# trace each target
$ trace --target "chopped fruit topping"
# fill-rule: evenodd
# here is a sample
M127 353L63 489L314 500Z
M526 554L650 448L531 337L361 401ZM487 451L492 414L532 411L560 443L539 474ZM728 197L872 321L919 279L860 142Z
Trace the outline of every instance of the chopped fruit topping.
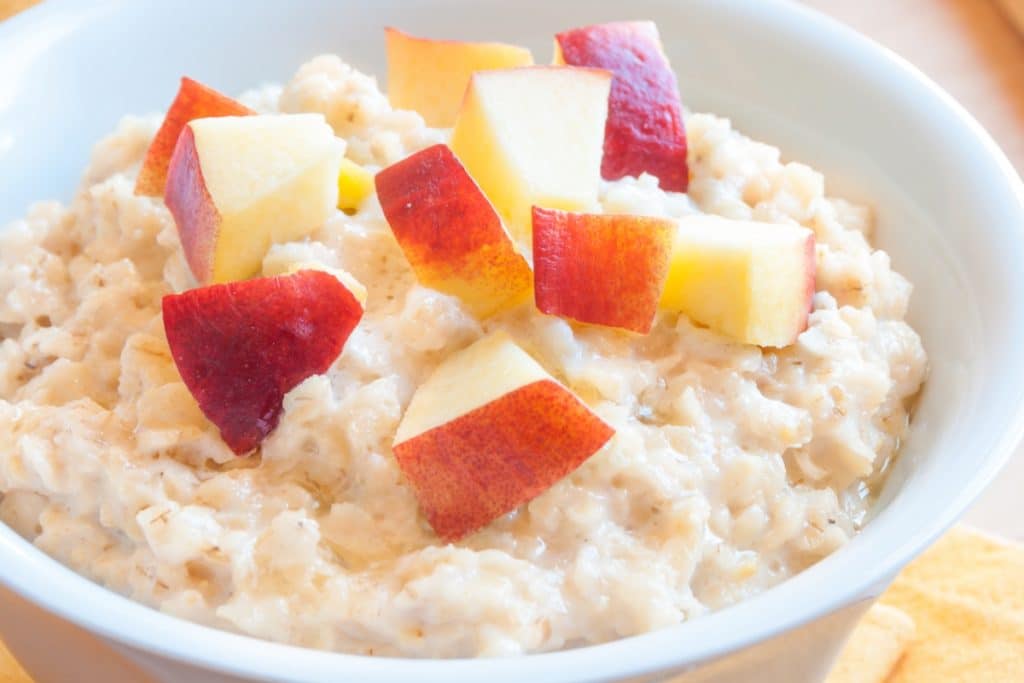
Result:
M535 205L570 210L591 210L596 206L611 74L601 70L564 67L529 67L476 73L472 76L453 133L451 147L490 200L516 238L527 244L531 237L531 207Z
M320 270L303 270L294 274L205 287L163 297L163 321L172 356L182 378L207 418L218 427L225 442L236 454L243 455L255 449L278 424L284 395L309 376L325 373L337 357L364 312L356 296L336 277Z
M340 171L338 177L338 208L347 213L353 213L358 210L364 200L374 191L374 178L373 174L349 159L342 159Z
M312 270L321 271L332 275L338 279L352 294L365 310L368 293L366 287L352 275L346 271L336 268L328 267L319 263L311 262L298 262L290 265L286 270L284 274L289 275L295 274L301 271Z
M540 311L573 319L582 322L622 328L645 334L650 330L665 283L676 224L670 219L625 215L572 213L535 207L533 211L533 251L536 305Z
M222 116L241 116L256 113L240 103L218 92L187 77L182 77L177 95L169 108L162 124L150 145L136 181L134 194L163 197L170 159L181 131L188 122L194 119Z
M592 413L573 393L559 383L503 332L494 333L446 359L416 392L399 427L393 450L399 465L415 491L427 519L440 538L454 542L534 498L579 467L614 435L614 430Z
M815 289L816 260L814 234L809 230L798 226L731 220L709 216L691 216L681 220L675 239L669 274L661 302L662 307L684 313L693 320L742 342L763 346L782 347L791 344L806 327Z
M385 32L388 68L388 97L393 108L416 110L430 127L450 128L454 123L470 77L474 72L532 65L534 61L529 50L517 46L500 43L426 39L412 36L393 28L386 28Z
M607 69L614 74L605 133L602 177L609 180L649 173L659 179L663 190L686 192L688 184L687 145L677 81L664 54L656 26L652 21L618 22L583 27L556 35L556 63Z
M515 247L494 208L449 148L439 144L418 152L382 171L375 177L378 196L385 215L407 259L424 285L460 298L477 316L484 317L522 302L528 298L532 280L529 265Z
M270 244L298 240L319 227L336 211L339 170L345 146L319 114L204 118L189 122L182 131L170 163L165 200L175 220L189 266L200 283L236 281L257 274Z

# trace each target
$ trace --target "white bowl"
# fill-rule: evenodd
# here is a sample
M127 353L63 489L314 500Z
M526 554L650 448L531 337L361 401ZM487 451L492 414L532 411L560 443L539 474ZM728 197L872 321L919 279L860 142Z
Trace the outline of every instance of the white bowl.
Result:
M272 644L179 621L107 592L52 561L5 527L0 527L0 581L11 590L1 595L0 632L42 680L135 680L144 674L125 668L131 660L155 680L223 681L508 682L654 680L681 673L680 681L818 681L855 620L900 568L953 522L1005 462L1022 433L1024 398L1024 308L1014 300L1024 289L1024 200L1019 178L984 130L951 99L904 62L850 31L803 8L773 0L689 0L458 2L454 0L258 2L163 3L156 0L50 1L0 26L0 162L4 186L0 202L0 223L21 214L31 200L70 195L91 145L124 114L164 108L182 72L232 92L270 80L284 81L302 61L320 52L336 52L366 71L383 73L382 25L393 24L422 34L503 39L530 45L543 60L556 29L617 18L653 18L658 22L688 107L731 116L739 128L826 172L831 193L872 202L878 209L880 244L916 286L910 318L923 337L933 367L908 440L867 529L844 549L764 595L676 627L599 646L505 660L419 661L343 656ZM98 650L93 635L110 645Z

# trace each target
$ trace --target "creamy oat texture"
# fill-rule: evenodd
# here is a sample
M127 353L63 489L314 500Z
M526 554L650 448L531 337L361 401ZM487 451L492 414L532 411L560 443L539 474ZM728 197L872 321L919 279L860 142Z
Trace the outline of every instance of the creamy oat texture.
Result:
M922 382L927 362L919 337L903 320L911 287L869 243L870 211L824 195L824 177L799 163L781 163L778 149L746 139L721 118L695 113L687 116L692 180L689 196L663 193L650 176L604 184L604 210L678 217L696 212L806 225L818 236L818 288L809 327L794 346L777 352L736 344L674 315L662 314L648 338L568 323L525 306L480 324L453 299L417 285L373 197L354 217L338 213L305 242L274 246L264 261L264 274L278 274L295 259L348 269L370 289L367 313L328 375L309 378L286 397L284 418L256 457L235 458L200 412L171 361L160 318L161 295L194 287L169 213L160 201L132 195L134 177L160 118L126 118L97 148L72 205L39 204L0 236L0 518L52 556L99 582L171 614L269 639L355 653L433 657L507 655L595 643L671 625L762 592L841 547L862 525L870 496L907 428L909 403ZM577 471L522 508L455 545L441 545L427 524L389 449L393 435L414 390L443 357L501 326L618 431L613 440ZM415 113L392 110L372 79L329 56L307 63L284 89L267 88L242 99L262 111L322 112L348 146L347 156L375 171L448 135L426 127Z

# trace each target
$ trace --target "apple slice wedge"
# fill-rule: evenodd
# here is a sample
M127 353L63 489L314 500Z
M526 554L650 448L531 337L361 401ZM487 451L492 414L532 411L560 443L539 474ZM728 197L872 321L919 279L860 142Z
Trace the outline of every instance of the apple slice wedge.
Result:
M536 305L541 312L573 319L580 322L621 328L644 334L650 331L665 283L676 224L671 219L615 214L585 214L533 207L533 252Z
M378 173L375 180L379 200L386 218L407 259L424 285L460 298L476 316L486 317L500 310L515 306L528 298L533 275L526 260L517 250L493 207L447 145L439 144L420 151Z
M135 194L160 197L164 195L169 162L181 131L188 122L195 119L222 116L242 116L256 113L240 103L188 77L182 77L178 92L148 149L133 190Z
M244 279L258 273L269 245L300 239L319 227L336 211L339 173L345 146L320 114L200 118L187 124L180 135L169 167L165 201L175 220L188 264L199 283L218 283Z
M410 109L420 113L429 127L449 128L454 124L468 82L473 72L533 65L533 57L528 49L508 44L491 42L467 42L451 40L439 40L416 37L390 27L385 29L387 64L388 97L392 106L401 109Z
M799 226L732 220L711 216L690 216L680 220L674 243L669 273L661 302L662 307L686 314L693 320L741 342L769 347L783 347L793 343L806 328L816 284L815 240L812 231Z
M688 186L687 143L677 82L662 48L656 25L649 21L615 22L584 27L557 34L555 62L579 66L603 68L613 73L602 164L602 178L613 180L646 172L658 178L662 189L684 193Z
M555 380L505 333L498 331L447 358L417 390L397 430L393 450L399 466L414 489L426 518L440 538L454 542L536 497L576 469L614 435L614 430L592 413L573 393Z
M570 210L591 210L596 206L611 73L601 70L566 67L526 67L475 73L471 79L453 131L451 147L498 211L514 236L527 245L531 237L531 209L533 205Z
M165 296L162 303L164 327L171 353L182 379L208 419L218 427L225 442L239 456L254 450L278 424L285 394L311 375L325 373L340 353L364 311L358 297L335 276L320 270L301 270L293 274L211 286Z

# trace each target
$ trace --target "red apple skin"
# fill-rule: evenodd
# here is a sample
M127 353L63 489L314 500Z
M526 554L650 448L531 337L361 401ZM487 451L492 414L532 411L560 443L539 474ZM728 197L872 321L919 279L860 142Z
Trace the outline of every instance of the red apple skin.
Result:
M579 467L614 435L614 430L587 409L572 393L552 380L541 380L521 387L456 419L394 446L394 454L401 469L409 481L432 528L445 541L456 541L534 498Z
M170 163L167 176L164 200L174 219L186 259L193 274L200 283L208 281L212 273L216 239L220 217L212 198L207 190L195 145L194 135L190 127L186 126L178 138Z
M670 219L614 214L585 214L533 207L533 246L535 299L537 307L543 313L570 318L580 322L621 328L644 334L649 332L656 314L669 267L675 225Z
M661 188L668 191L685 192L688 186L687 144L677 81L661 49L656 27L650 22L614 22L574 29L555 35L564 61L568 65L602 68L613 73L605 135L602 177L609 180L649 173L659 179Z
M256 113L236 101L188 77L183 77L177 95L168 110L164 120L150 145L136 181L134 191L136 195L160 196L164 194L169 162L181 131L189 121L199 118L248 115Z
M339 355L362 315L363 308L350 291L334 276L322 271L304 270L294 274L209 286L163 297L163 322L171 354L182 378L207 418L218 427L226 444L239 456L253 451L278 424L284 395L308 377L325 372Z
M375 178L376 189L383 212L405 255L423 284L460 297L478 315L487 316L501 309L528 299L532 276L528 263L516 250L494 207L449 147L442 143L422 150L379 172Z

